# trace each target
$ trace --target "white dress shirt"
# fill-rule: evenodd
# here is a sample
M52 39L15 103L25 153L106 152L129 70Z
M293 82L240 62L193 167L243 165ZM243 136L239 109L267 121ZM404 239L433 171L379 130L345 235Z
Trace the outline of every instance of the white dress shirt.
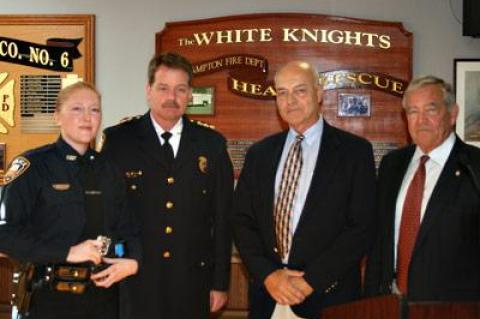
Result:
M394 266L396 270L399 232L403 208L407 190L420 163L420 158L424 155L428 155L429 159L425 165L426 171L425 184L421 207L420 218L420 222L422 221L429 201L435 186L438 180L448 158L453 148L456 138L454 133L452 132L442 144L437 147L428 154L424 154L418 146L417 146L414 154L410 162L405 175L396 201L395 220L394 256Z
M323 133L323 119L320 115L320 119L303 133L304 137L303 141L301 142L303 163L294 200L292 209L293 213L290 220L291 225L290 230L294 234L299 222L303 209L310 186L316 164L321 142L321 138ZM276 202L279 191L283 171L286 159L291 146L295 142L295 138L299 133L290 128L283 149L281 158L277 169L275 181L275 202ZM302 319L294 314L289 305L276 304L274 311L270 319ZM289 256L289 252L283 262L287 263Z
M172 128L169 132L172 134L171 139L170 137L169 142L171 145L174 153L174 157L176 157L178 152L181 136L181 135L183 128L183 118L180 118L177 122ZM165 141L164 140L161 136L165 131L154 119L151 113L150 112L150 117L159 140L161 144L162 145L163 145Z

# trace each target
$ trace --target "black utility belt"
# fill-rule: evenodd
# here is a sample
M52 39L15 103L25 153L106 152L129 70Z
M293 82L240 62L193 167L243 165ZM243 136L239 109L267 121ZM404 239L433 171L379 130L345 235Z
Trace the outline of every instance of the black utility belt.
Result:
M96 266L92 265L64 264L55 264L53 265L41 266L38 270L39 279L42 281L43 285L48 287L52 290L62 292L77 294L83 294L88 288L88 287L93 285L90 277L94 273L104 269L103 265Z

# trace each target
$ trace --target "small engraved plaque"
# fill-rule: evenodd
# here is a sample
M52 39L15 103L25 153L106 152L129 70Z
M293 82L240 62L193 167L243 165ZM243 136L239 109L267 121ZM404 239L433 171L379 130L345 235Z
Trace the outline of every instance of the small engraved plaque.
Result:
M400 146L399 145L398 143L390 142L372 142L373 148L375 165L377 170L384 155L385 155L391 151L396 149Z
M20 75L20 99L21 125L23 133L53 133L58 132L58 127L55 123L53 116L55 109L56 99L61 88L62 81L60 75Z
M244 162L246 153L248 149L255 141L253 140L229 140L228 143L228 150L233 164L234 170L236 175L238 175L243 167Z

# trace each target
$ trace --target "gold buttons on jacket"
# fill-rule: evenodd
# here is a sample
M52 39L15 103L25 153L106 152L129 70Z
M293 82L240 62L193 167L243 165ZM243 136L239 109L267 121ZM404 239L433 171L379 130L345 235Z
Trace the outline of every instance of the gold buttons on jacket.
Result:
M167 179L167 183L170 185L174 184L175 180L173 177L168 177Z
M165 227L165 233L167 234L171 234L173 232L173 228L169 226Z
M173 202L169 201L167 201L166 206L167 209L169 209L173 208L174 205Z
M130 186L131 190L136 190L137 189L137 185L134 184Z
M162 255L163 257L163 258L167 259L171 257L171 253L168 251L164 251Z

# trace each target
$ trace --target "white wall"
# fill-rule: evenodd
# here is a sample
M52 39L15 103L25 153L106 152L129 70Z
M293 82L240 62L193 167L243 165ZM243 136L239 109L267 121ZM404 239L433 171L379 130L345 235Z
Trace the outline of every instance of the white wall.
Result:
M154 51L155 33L163 29L165 22L197 19L240 14L276 12L293 12L326 14L368 19L403 22L405 28L414 34L414 56L413 60L414 76L431 73L451 81L453 80L453 58L480 58L480 40L462 36L462 27L455 17L462 19L462 0L260 0L256 1L250 0L111 0L0 0L1 14L62 14L75 13L96 15L96 83L103 96L104 116L104 126L115 124L123 116L144 113L147 108L144 96L144 87L146 79L146 64Z

